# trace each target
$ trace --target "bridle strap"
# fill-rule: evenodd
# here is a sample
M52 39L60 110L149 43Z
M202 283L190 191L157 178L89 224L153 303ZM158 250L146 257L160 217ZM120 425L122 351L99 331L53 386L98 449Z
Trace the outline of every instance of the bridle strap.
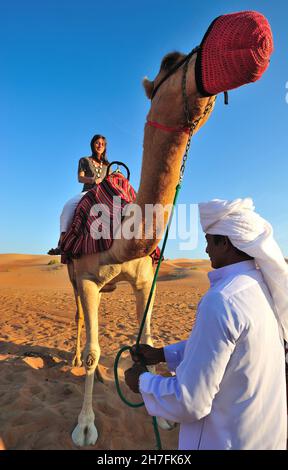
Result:
M194 53L195 53L199 50L200 46L197 46L184 58L171 69L162 79L153 90L151 97L151 101L154 98L157 92L160 87L171 75L175 73L175 71L179 68L185 63L190 60L190 59Z
M190 133L190 128L188 127L184 127L182 128L178 127L174 127L166 126L154 121L147 120L147 125L160 129L167 132L173 132L186 133L188 136Z
M161 85L184 64L183 72L182 85L182 90L184 110L187 127L172 127L164 125L154 121L147 120L147 125L160 129L167 132L173 132L184 133L189 136L191 132L192 121L190 117L188 106L188 99L186 89L186 78L188 67L189 62L192 56L199 50L199 46L197 46L183 59L172 68L162 79L154 89L151 98L152 101Z
M184 64L183 71L182 84L182 88L183 104L186 123L186 127L172 127L161 124L155 121L147 120L147 125L160 129L167 132L173 132L184 133L188 135L187 151L185 155L188 154L189 147L190 145L190 141L194 131L200 122L212 108L216 98L211 102L210 100L203 113L200 117L195 120L190 115L188 103L188 99L186 85L187 74L189 62L194 53L199 52L200 46L197 46L182 60L172 68L166 76L161 80L153 91L151 98L151 101L154 97L159 88L163 83L166 80L180 67ZM225 104L228 104L228 93L224 91Z

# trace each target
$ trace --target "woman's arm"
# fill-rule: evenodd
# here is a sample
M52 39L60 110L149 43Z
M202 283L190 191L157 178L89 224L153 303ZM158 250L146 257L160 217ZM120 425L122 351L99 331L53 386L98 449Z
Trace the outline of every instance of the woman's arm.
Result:
M79 183L88 184L94 184L95 180L95 177L92 176L92 177L85 176L85 172L84 171L80 171L78 174L78 181ZM96 182L97 184L97 179Z
M95 172L90 168L89 163L85 157L79 160L78 169L78 182L80 183L92 185L101 183L104 178L105 179L107 166L105 165L102 169L100 177L96 177ZM90 176L91 174L92 172L92 176Z
M92 171L89 164L88 160L85 156L79 160L78 167L78 182L80 183L92 185L95 183L95 175Z

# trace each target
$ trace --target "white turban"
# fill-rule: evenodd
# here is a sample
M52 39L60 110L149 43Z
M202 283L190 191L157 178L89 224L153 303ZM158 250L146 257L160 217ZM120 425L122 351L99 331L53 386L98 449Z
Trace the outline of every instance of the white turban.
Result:
M270 291L275 307L275 312L285 340L288 341L288 266L278 245L274 239L272 226L264 219L254 212L254 207L252 199L246 198L244 199L237 199L230 201L215 199L209 202L199 204L200 220L204 232L213 235L222 235L227 236L235 247L254 258L257 265L261 271L265 281Z

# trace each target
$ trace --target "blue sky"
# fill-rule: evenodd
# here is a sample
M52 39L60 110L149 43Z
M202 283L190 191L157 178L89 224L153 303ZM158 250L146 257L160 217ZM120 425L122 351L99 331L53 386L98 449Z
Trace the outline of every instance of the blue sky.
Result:
M149 103L144 94L141 83L145 74L154 79L163 55L173 50L188 52L199 43L211 21L218 15L241 10L258 10L268 18L273 31L275 50L269 68L260 81L230 92L230 105L224 107L222 95L218 97L215 111L207 124L193 139L179 203L193 204L216 197L230 199L249 196L253 198L258 212L273 224L276 238L286 256L288 256L287 157L288 79L288 42L287 31L288 3L283 0L270 1L224 0L204 2L160 0L131 1L61 0L40 1L0 0L0 58L1 62L0 93L1 110L0 123L2 225L0 232L0 253L45 253L58 239L59 214L66 200L81 191L76 175L78 159L89 154L89 143L93 134L100 133L108 137L108 159L124 161L130 167L132 184L138 189L142 154L143 130ZM197 248L187 251L179 251L179 240L168 241L166 257L204 257L204 237L200 234Z

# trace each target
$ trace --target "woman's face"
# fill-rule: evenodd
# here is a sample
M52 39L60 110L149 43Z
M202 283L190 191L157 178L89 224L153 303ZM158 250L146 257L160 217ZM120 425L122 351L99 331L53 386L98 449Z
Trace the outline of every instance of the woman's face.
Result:
M94 147L94 151L99 155L97 156L101 156L105 150L106 144L105 145L105 140L101 138L100 138L96 140L93 145Z

